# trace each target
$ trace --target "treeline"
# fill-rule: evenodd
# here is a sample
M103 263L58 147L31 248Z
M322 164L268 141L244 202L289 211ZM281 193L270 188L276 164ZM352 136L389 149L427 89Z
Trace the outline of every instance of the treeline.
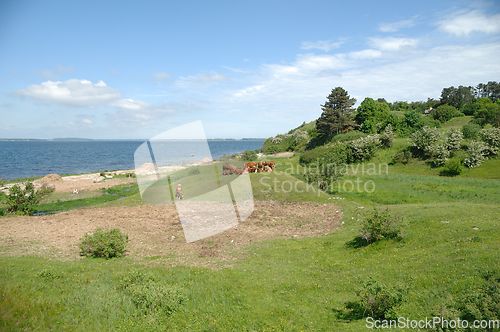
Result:
M305 151L335 140L337 136L351 132L355 132L357 136L383 133L386 127L390 124L393 132L399 137L407 137L411 134L425 127L438 128L444 123L455 117L466 116L473 116L472 123L483 127L490 123L493 127L500 127L500 84L495 81L491 81L485 84L480 82L476 87L464 86L443 88L440 99L436 100L430 98L426 101L408 102L404 101L388 102L383 98L375 100L368 97L363 100L358 108L353 108L357 100L350 97L347 91L340 87L335 87L327 97L327 101L321 106L322 113L318 119L309 124L305 123L285 134L267 139L264 143L264 152L271 153L286 151Z

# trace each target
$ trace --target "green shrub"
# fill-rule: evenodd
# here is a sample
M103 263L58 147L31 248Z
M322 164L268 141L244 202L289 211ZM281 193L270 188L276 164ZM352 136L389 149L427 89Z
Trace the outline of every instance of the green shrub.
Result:
M121 290L131 297L133 303L138 307L148 311L163 311L169 314L173 313L186 299L185 291L180 287L169 285L155 281L153 277L144 273L141 271L132 271L124 276L118 284L118 290Z
M46 281L50 281L63 278L64 276L65 275L61 272L54 269L52 269L48 268L50 269L45 269L38 273L38 276L46 280Z
M359 298L359 303L354 303L348 304L348 308L357 308L363 310L363 316L367 316L379 319L389 319L397 317L396 311L401 304L408 301L407 293L409 292L410 284L393 286L388 286L370 277L356 292L356 294Z
M463 116L464 114L454 107L450 105L440 105L432 112L432 116L435 120L439 120L442 123L446 122L455 117Z
M28 178L24 183L13 185L9 190L9 194L7 197L7 212L18 212L30 215L34 213L33 206L38 205L42 198L52 192L55 189L44 186L39 190L35 190L35 187L33 183L33 178Z
M403 232L404 220L402 216L393 216L388 209L381 211L379 209L375 209L374 213L362 220L362 224L359 232L362 238L368 243L375 242L384 239L388 239L392 238L397 239L402 239L404 236Z
M128 235L124 234L117 228L105 231L101 228L97 228L92 235L86 234L80 241L79 247L81 251L81 256L92 257L102 257L107 258L120 257L124 255L125 249L128 242Z
M461 318L470 322L477 320L500 320L500 277L492 273L488 272L483 276L484 280L483 285L477 290L468 292L468 295L460 301L457 309L461 312ZM481 331L496 331L492 328L490 329L484 329Z
M243 152L242 157L243 160L248 161L256 160L257 159L257 155L255 151L253 150L247 150Z
M446 163L446 164L443 170L440 171L440 175L443 176L447 176L451 177L459 175L462 173L462 169L461 164L459 160L451 160Z
M411 162L412 156L411 152L409 149L405 149L402 151L398 152L393 155L392 160L392 164L395 164L400 163L407 164L410 160Z
M480 125L473 123L469 123L464 125L463 124L462 130L464 138L469 139L475 139L482 128Z
M313 149L309 150L308 150L301 154L299 161L302 164L309 164L313 162L317 162L328 149L329 148L324 146L320 146Z
M436 317L442 317L448 320L455 320L458 318L469 322L469 328L461 331L499 331L490 323L500 320L500 278L497 273L486 272L481 277L476 279L476 284L471 288L463 291L461 296L455 298L450 295L442 299L440 305L432 314ZM486 327L474 329L470 323L476 321L480 321L484 320L491 324ZM435 331L455 331L456 329L446 328Z

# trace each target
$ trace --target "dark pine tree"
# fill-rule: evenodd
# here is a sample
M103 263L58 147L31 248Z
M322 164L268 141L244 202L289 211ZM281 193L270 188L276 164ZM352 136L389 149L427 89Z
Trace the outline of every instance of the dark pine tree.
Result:
M353 119L353 115L355 111L353 107L356 102L356 99L350 97L347 91L340 87L335 87L327 97L327 100L324 105L321 105L323 111L316 124L318 135L323 138L338 134L352 130L357 126Z

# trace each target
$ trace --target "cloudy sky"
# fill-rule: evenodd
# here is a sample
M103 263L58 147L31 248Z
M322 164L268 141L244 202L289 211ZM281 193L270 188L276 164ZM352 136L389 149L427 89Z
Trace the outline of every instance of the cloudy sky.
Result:
M320 106L334 87L341 86L360 102L366 97L413 101L437 98L444 87L500 81L500 1L490 1L376 1L145 1L4 1L0 3L0 138L44 138L67 137L100 138L149 138L180 125L202 119L208 138L270 137L317 118L321 113Z

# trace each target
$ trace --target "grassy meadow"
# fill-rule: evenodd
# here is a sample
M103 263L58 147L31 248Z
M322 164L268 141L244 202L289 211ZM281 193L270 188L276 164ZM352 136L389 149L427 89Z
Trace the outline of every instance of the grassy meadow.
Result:
M447 307L461 301L463 296L479 291L483 285L485 272L499 270L500 232L500 159L490 159L479 168L464 171L459 177L451 178L438 176L439 171L422 161L414 160L406 164L390 165L392 155L408 144L406 139L397 139L392 148L378 151L371 161L376 164L388 163L387 172L368 174L353 169L339 181L340 189L331 195L313 190L292 174L302 171L300 167L289 167L298 164L298 157L276 160L281 162L274 173L249 174L255 200L293 202L310 201L337 204L343 211L341 230L320 237L312 238L267 241L250 244L240 249L243 257L229 267L213 269L183 265L174 267L151 263L156 257L141 260L133 257L106 260L89 258L66 261L51 260L36 256L0 257L0 330L7 331L366 331L365 315L349 305L360 301L355 292L371 277L387 285L409 284L408 300L396 308L397 316L418 320L450 313ZM376 208L388 208L392 213L403 216L406 223L404 240L384 240L367 245L359 242L360 223ZM141 305L151 289L141 285L143 293L125 291L120 284L135 271L141 271L156 284L182 289L183 301L173 310L150 310ZM91 205L98 207L142 205L136 185L123 185L107 191L124 198L98 193L76 201L56 202L64 198L53 194L36 211L59 210ZM350 190L355 183L373 183L373 192ZM185 186L189 187L199 173L185 174Z

